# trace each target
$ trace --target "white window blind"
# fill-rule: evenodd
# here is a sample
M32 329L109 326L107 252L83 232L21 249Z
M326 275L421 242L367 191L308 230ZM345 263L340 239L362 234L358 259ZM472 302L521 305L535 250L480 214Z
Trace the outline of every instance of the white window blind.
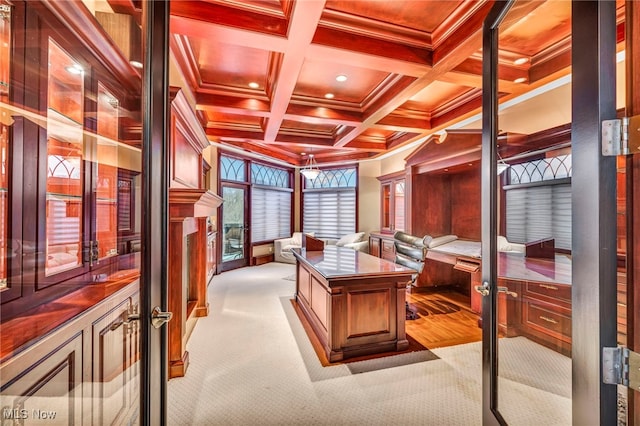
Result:
M506 190L506 236L509 241L523 243L538 240L544 238L554 238L556 248L571 250L571 184L558 184L554 185L533 186Z
M316 237L321 238L339 238L347 234L354 233L356 226L356 192L355 188L341 189L336 189L308 190L304 192L303 213L303 232L314 232Z
M251 193L251 236L252 242L257 242L283 238L291 236L291 204L292 192L288 190L264 188L265 187L253 186Z

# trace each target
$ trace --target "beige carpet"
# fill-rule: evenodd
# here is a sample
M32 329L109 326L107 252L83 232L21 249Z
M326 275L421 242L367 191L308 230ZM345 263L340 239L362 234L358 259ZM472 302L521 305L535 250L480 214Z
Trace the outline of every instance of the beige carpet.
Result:
M355 374L349 370L348 364L322 367L309 341L296 335L305 331L290 318L293 308L282 301L293 296L296 283L285 279L293 273L294 265L271 263L227 272L215 277L209 288L210 315L199 320L188 344L191 362L186 377L169 381L169 425L477 425L481 424L481 344L475 343L432 350L440 359ZM522 338L501 341L503 360L501 364L501 407L511 425L571 425L570 376L570 359Z

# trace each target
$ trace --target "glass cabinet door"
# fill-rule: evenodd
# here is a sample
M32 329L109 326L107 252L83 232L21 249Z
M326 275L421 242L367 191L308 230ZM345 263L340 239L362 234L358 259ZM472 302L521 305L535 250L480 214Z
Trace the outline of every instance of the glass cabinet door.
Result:
M395 182L394 183L394 210L393 214L394 220L394 231L405 231L405 180L400 180Z
M85 170L83 159L85 151L83 136L84 80L84 71L81 65L69 55L53 40L49 40L48 67L47 150L46 207L45 275L49 276L73 269L82 265L82 252L85 228L83 221L84 216Z
M97 120L96 157L93 163L96 170L94 184L96 197L95 208L95 237L92 241L99 261L118 254L117 242L118 232L117 218L118 208L118 160L119 156L118 143L118 111L119 101L100 83L98 87L97 110Z
M391 206L391 183L383 183L381 189L381 230L386 231L392 231Z

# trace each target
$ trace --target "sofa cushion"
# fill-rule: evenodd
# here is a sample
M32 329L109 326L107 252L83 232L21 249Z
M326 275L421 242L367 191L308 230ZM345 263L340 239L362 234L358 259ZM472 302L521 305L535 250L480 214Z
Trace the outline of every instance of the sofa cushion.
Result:
M348 234L340 238L335 244L335 245L340 247L345 245L346 244L356 243L359 242L363 241L365 234L364 232L356 232L358 233Z

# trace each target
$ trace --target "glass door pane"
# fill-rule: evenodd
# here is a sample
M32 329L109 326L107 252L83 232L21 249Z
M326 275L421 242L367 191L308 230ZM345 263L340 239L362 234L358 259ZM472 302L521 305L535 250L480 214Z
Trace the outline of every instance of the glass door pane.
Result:
M84 104L84 68L55 42L49 39L48 48L48 83L47 134L47 161L46 224L45 275L50 276L82 265L82 246L84 239L85 192L84 187L85 174L84 159L85 152L83 132Z
M222 256L223 268L226 270L247 265L247 251L246 247L247 229L246 223L248 225L246 200L247 190L241 186L235 186L231 184L223 184L222 191L224 201L222 207Z
M498 138L491 140L496 150L494 171L497 176L496 185L482 190L495 192L490 207L495 211L493 227L495 234L485 233L495 240L497 291L495 304L497 319L494 335L496 375L492 390L498 397L492 410L508 424L571 424L572 399L571 321L572 265L571 228L571 54L571 2L540 1L536 2L515 1L498 26L497 73L498 115L495 127ZM483 321L487 321L489 312L483 312ZM545 118L539 120L531 119L537 115ZM552 59L549 55L550 50L556 52ZM490 255L483 250L483 258Z
M405 184L404 179L400 181L394 182L394 226L393 231L405 231Z
M122 45L141 42L124 34L141 30L136 18L140 11L119 7L116 15L107 2L21 2L0 0L0 335L3 339L0 348L0 396L3 420L13 424L138 424L140 420L141 347L138 317L140 310L141 262L142 125L141 116L142 88L140 71L128 65ZM102 24L108 21L115 24L106 29Z

